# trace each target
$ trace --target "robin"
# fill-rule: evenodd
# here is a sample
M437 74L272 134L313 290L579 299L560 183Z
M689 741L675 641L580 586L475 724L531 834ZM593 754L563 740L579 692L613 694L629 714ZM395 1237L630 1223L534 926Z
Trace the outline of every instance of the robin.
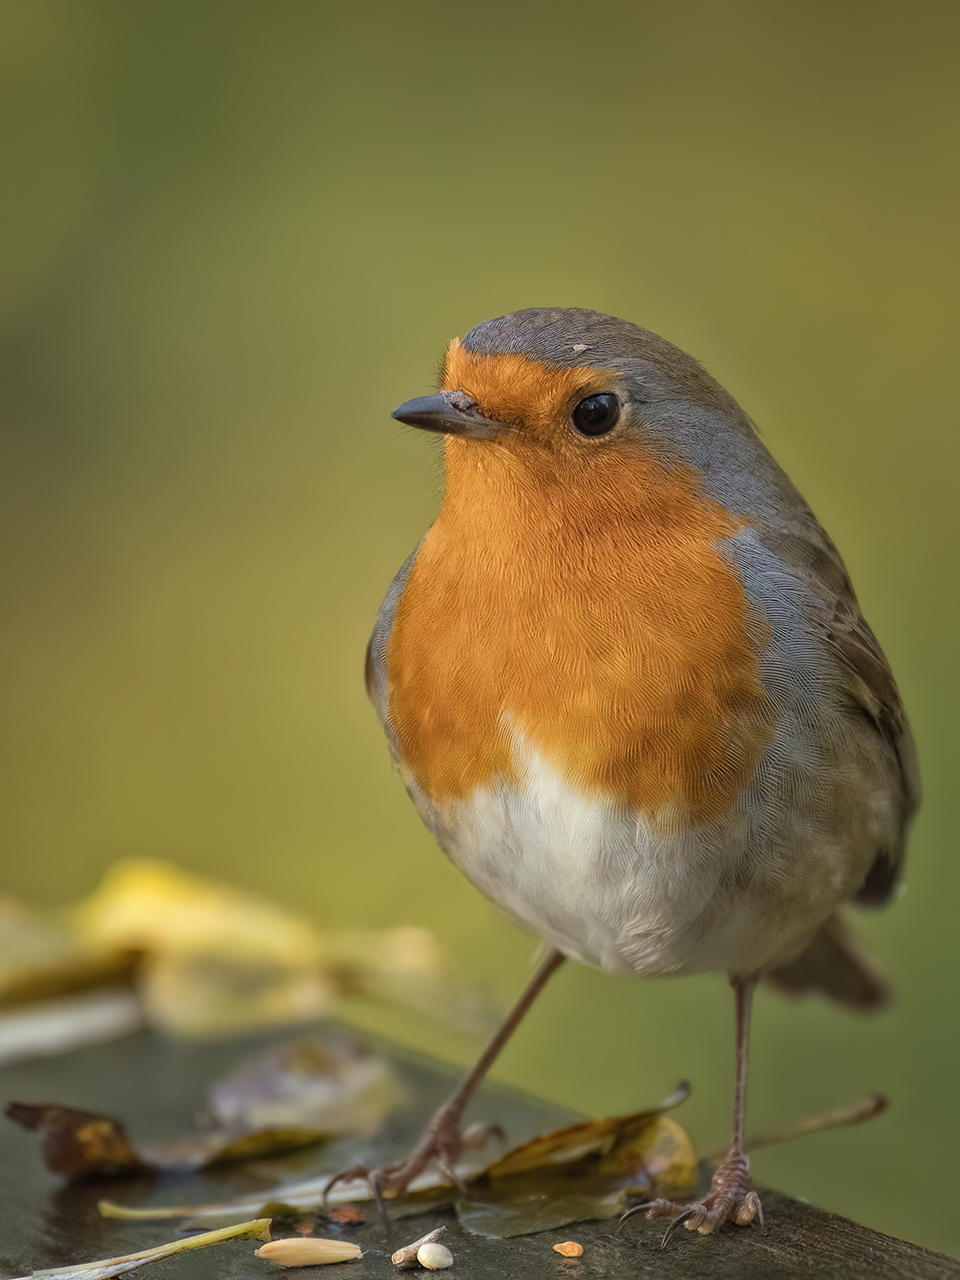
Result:
M392 417L443 436L445 491L439 516L394 580L379 615L367 655L367 683L400 773L421 816L449 857L510 919L549 942L551 953L479 1063L437 1114L406 1161L366 1173L379 1198L399 1195L432 1158L455 1181L465 1102L540 989L566 956L613 973L657 977L714 972L727 974L735 992L737 1067L732 1144L705 1197L689 1206L658 1199L643 1208L704 1232L763 1218L743 1144L750 1007L758 979L792 993L819 992L859 1010L883 1006L888 984L836 911L846 901L875 906L890 898L900 875L906 828L918 800L916 756L893 676L859 608L841 557L736 402L697 362L664 339L630 323L581 309L528 309L482 323L447 349L439 392L401 405Z

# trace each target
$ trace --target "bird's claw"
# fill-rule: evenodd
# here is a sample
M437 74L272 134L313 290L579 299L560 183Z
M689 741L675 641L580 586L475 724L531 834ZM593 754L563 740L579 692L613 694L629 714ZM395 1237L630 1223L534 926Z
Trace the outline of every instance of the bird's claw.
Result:
M414 1148L403 1160L385 1167L373 1168L362 1165L356 1165L342 1171L331 1179L324 1192L324 1201L328 1199L331 1189L338 1183L361 1178L366 1181L381 1212L385 1217L385 1202L400 1197L431 1162L435 1163L445 1181L455 1187L461 1195L468 1195L468 1188L455 1168L463 1150L480 1150L492 1135L504 1139L503 1131L498 1127L473 1123L465 1130L461 1131L459 1113L453 1113L441 1108L432 1118Z
M738 1153L730 1155L714 1174L709 1192L700 1200L687 1204L679 1204L666 1199L656 1199L643 1206L647 1218L668 1217L673 1219L660 1244L666 1244L676 1227L682 1224L687 1229L709 1234L729 1221L743 1227L755 1220L762 1224L763 1216L760 1198L753 1189L749 1171L749 1162L744 1155Z

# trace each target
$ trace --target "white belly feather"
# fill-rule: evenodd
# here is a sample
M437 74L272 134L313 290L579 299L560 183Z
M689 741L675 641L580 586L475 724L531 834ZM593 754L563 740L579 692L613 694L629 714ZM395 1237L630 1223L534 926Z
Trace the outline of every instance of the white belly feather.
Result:
M852 891L863 872L849 853L838 857L838 845L850 842L810 822L809 798L800 816L787 801L772 824L770 797L758 794L758 781L745 789L741 803L720 822L691 827L667 809L652 815L632 814L605 797L576 790L522 740L515 741L516 781L483 786L467 799L435 804L407 774L406 784L425 821L457 867L511 919L576 959L611 972L663 976L715 971L736 975L749 974L798 954L818 927Z

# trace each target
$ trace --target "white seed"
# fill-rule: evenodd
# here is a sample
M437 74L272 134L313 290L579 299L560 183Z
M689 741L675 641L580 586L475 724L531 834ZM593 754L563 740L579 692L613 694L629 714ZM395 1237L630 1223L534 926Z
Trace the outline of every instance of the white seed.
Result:
M454 1261L452 1253L445 1245L435 1242L422 1245L417 1253L417 1259L424 1268L431 1269L442 1269L452 1266Z
M437 1242L447 1231L447 1226L441 1226L437 1228L393 1253L391 1260L399 1269L412 1269L417 1266L419 1249L423 1246Z
M363 1255L361 1249L354 1242L308 1237L294 1237L269 1242L256 1250L256 1255L283 1266L295 1266L316 1265L358 1259Z

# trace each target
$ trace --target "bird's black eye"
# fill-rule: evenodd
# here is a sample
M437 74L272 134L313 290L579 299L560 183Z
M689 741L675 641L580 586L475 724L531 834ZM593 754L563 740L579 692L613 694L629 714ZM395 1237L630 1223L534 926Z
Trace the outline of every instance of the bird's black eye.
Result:
M608 433L616 424L619 418L621 406L619 398L614 393L599 393L585 398L578 403L573 411L572 418L576 430L584 436L597 437Z

